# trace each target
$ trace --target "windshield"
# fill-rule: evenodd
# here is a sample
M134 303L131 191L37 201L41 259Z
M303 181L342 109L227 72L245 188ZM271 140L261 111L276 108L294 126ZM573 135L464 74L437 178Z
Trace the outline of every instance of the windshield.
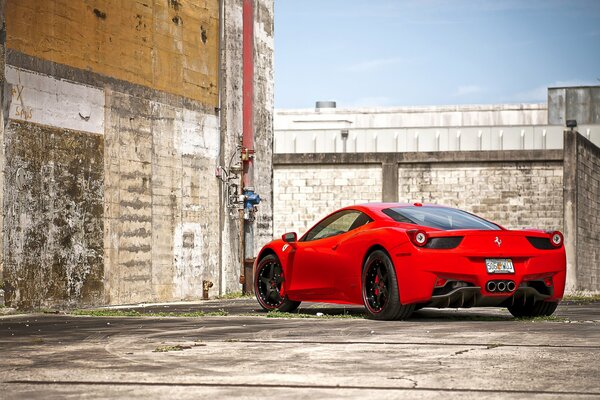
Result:
M398 222L409 223L445 230L471 229L482 230L500 230L501 228L494 224L476 216L460 210L448 208L420 206L415 206L411 207L400 207L384 209L382 212Z

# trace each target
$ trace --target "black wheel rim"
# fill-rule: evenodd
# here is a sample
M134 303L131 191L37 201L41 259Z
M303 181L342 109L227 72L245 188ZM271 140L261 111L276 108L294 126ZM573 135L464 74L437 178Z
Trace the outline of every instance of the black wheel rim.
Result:
M388 302L389 296L390 281L388 268L383 259L373 259L367 266L365 277L365 295L368 305L372 312L378 313L382 311Z
M283 303L284 299L281 295L281 287L283 280L283 274L282 269L279 263L273 260L268 260L263 264L261 264L257 278L257 290L260 298L264 305L270 308L277 308Z

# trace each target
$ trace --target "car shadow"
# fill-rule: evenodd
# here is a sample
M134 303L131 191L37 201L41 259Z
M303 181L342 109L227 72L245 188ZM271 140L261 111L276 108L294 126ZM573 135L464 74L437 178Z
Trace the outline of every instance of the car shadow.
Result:
M506 321L515 319L506 309L500 308L453 309L446 309L424 308L414 312L409 319L425 321L427 320L438 321ZM320 303L316 303L306 306L302 306L297 310L292 313L285 313L287 314L308 317L353 318L361 318L368 319L369 317L363 306L339 306Z

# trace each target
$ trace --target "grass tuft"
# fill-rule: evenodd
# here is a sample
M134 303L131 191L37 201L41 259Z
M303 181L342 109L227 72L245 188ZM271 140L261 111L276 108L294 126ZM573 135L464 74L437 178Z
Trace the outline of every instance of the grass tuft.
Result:
M241 292L230 292L232 293L227 293L220 296L215 297L216 300L223 300L242 299L249 299L254 298L254 295L250 294L244 294Z
M326 314L320 315L295 312L292 313L282 312L276 310L270 311L266 314L266 318L273 318L296 319L311 319L309 318L318 319L364 319L367 317L366 314L346 314L348 313L340 314ZM260 316L265 316L265 314L256 314Z
M600 302L600 294L592 294L578 293L567 295L563 296L563 302L567 302L577 304L588 304L593 303Z
M229 315L229 313L222 309L218 311L210 312L197 311L195 312L144 312L142 313L136 310L126 310L104 309L93 309L89 310L85 309L81 309L70 312L70 315L100 317L168 317L191 318L200 317L223 316Z
M182 351L186 349L191 349L191 346L173 345L165 345L163 346L159 346L152 351L155 352L165 352L178 351Z
M550 316L542 316L532 317L514 318L519 321L532 322L563 322L567 320L566 318L552 315Z

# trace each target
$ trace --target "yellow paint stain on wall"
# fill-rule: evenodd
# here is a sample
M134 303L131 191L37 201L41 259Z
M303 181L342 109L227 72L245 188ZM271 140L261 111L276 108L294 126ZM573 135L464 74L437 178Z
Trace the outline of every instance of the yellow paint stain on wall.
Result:
M8 0L5 7L7 30L7 47L34 57L85 70L197 100L208 106L216 106L218 98L218 81L219 13L218 0Z

